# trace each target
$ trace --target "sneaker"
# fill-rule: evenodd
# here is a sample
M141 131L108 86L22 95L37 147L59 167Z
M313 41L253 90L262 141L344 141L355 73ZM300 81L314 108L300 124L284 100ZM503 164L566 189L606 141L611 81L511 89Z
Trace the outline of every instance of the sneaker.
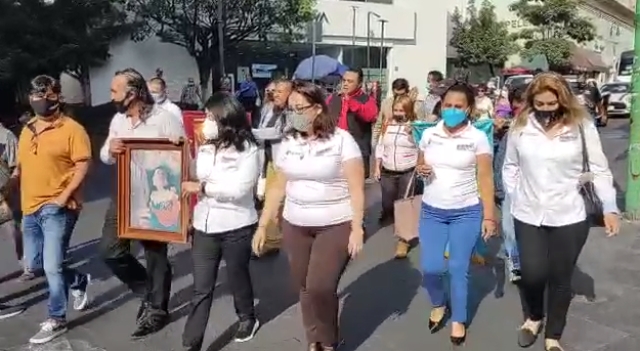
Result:
M509 281L512 283L519 282L517 281L521 280L521 275L520 270L514 269L509 272Z
M25 282L30 281L36 278L37 278L37 276L35 272L30 270L24 270L22 274L18 278L21 282Z
M54 319L49 319L44 322L40 324L41 330L28 340L33 344L42 344L46 343L67 332L67 327L65 321L61 321Z
M0 304L0 320L9 318L20 314L26 310L26 307L22 305L12 306L8 305Z
M245 342L251 340L255 335L260 325L258 319L249 319L251 320L240 321L234 339L235 342Z
M87 273L86 278L86 284L84 290L73 290L72 295L74 299L73 302L73 309L77 311L81 311L85 309L89 304L90 300L87 292L89 286L91 282L91 275Z

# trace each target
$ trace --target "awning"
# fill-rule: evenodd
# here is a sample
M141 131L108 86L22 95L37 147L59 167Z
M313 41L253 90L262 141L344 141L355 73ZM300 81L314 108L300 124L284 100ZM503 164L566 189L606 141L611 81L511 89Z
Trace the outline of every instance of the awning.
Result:
M571 50L570 64L574 70L586 72L591 72L595 71L600 72L607 72L609 69L602 59L600 53L585 48L579 47L574 45Z

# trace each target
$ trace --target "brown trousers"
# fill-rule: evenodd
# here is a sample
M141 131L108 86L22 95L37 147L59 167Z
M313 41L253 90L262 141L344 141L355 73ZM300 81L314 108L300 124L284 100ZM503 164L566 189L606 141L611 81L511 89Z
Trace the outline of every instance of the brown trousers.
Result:
M267 229L265 246L264 248L265 252L267 252L280 249L282 240L282 236L280 228L280 223L282 208L281 208L276 218L273 218ZM266 186L268 190L268 188L275 178L275 173L272 162L270 162L267 167L266 182Z
M337 293L338 284L349 260L348 245L351 228L351 221L335 225L320 227L306 227L296 226L283 219L282 227L283 235L283 244L288 256L292 281L295 288L299 293L303 324L306 331L306 336L309 343L314 343L318 342L325 346L334 346L339 342L338 322L339 303Z

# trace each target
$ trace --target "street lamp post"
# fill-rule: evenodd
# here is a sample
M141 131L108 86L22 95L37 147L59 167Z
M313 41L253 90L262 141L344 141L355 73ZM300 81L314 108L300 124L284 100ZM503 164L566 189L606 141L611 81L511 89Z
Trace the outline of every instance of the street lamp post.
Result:
M630 120L630 130L627 161L628 162L627 181L627 186L625 194L625 207L626 215L629 220L636 221L640 219L640 61L637 59L640 54L640 26L637 24L640 19L640 0L636 0L635 15L636 20L634 46L635 56L633 67L632 82L632 98Z
M367 51L367 81L371 80L370 79L371 53L370 49L371 47L371 17L372 15L379 19L380 15L370 10L367 14L367 35L366 39Z
M224 79L226 77L224 57L224 38L223 27L224 29L223 20L224 19L223 12L223 0L218 0L217 5L217 20L218 42L218 50L220 70L221 77Z
M352 10L353 10L352 17L352 44L350 52L351 50L350 64L352 67L355 66L355 62L356 40L356 15L358 7L356 6L351 6Z
M386 24L388 21L383 19L379 19L380 26L381 30L380 47L379 64L379 80L380 84L382 84L383 78L383 62L384 46L385 28Z

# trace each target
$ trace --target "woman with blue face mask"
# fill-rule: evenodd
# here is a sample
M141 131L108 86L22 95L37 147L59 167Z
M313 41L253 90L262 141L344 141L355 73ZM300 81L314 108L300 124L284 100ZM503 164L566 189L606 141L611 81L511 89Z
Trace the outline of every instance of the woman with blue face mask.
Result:
M421 266L424 277L423 282L433 305L429 320L429 328L433 334L443 327L448 307L451 314L451 344L462 345L466 339L468 288L468 271L474 248L480 236L486 239L496 234L496 226L492 158L492 148L485 133L472 125L469 118L470 112L474 110L474 92L467 84L454 84L443 94L440 114L441 120L435 127L427 129L420 140L417 173L425 178L419 234L421 244ZM445 258L447 243L449 247L448 273L450 277L450 295L445 289L444 276L447 272Z

